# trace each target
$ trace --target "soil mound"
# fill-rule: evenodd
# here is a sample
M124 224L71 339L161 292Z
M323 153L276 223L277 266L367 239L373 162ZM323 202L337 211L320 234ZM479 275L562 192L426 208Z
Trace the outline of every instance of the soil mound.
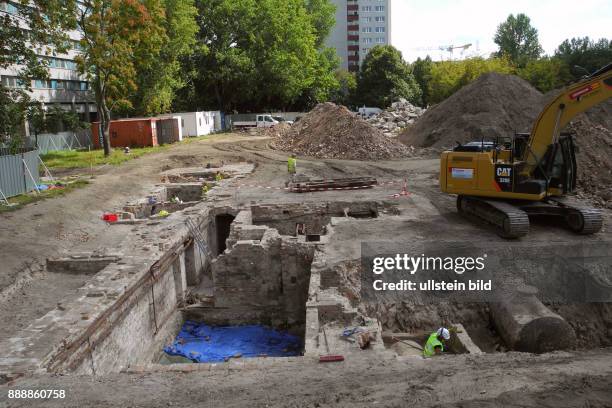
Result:
M272 143L273 148L319 158L329 158L359 160L380 160L392 158L410 156L411 149L400 143L383 135L381 131L375 128L343 106L339 106L332 103L324 103L318 105L310 112L303 117L288 130L275 139Z
M483 75L470 84L464 87L443 102L430 108L415 124L399 135L400 142L417 147L432 147L445 148L454 146L457 141L463 143L481 139L492 140L499 136L510 136L517 132L529 132L542 106L542 94L521 78L510 75L490 73Z

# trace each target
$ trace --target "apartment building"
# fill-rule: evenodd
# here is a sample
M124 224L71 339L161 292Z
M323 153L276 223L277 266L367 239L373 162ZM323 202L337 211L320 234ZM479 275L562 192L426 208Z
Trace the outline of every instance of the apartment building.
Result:
M336 23L327 41L327 46L335 48L342 61L340 67L356 73L370 49L377 45L388 45L391 41L391 0L330 0L336 7Z
M40 55L40 62L48 64L49 79L37 79L32 81L30 96L46 105L55 105L67 110L72 110L78 113L83 121L92 121L96 119L96 108L93 95L89 88L89 84L83 76L79 75L75 59L79 52L79 40L81 36L77 30L67 33L70 41L68 53L51 56ZM23 88L24 84L19 81L18 72L24 67L17 65L4 69L0 67L0 80L4 86L14 88ZM17 15L17 2L5 1L0 1L0 16L6 13Z

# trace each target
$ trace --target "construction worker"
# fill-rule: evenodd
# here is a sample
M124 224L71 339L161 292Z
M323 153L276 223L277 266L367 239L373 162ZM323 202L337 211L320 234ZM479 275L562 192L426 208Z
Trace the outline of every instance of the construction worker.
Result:
M448 329L444 328L439 328L437 331L432 333L429 337L427 341L423 350L423 357L432 357L436 355L440 355L444 350L444 342L450 340L450 333Z
M219 182L223 180L223 176L221 172L219 171L218 170L215 176L215 181Z
M295 154L291 154L290 158L288 160L287 164L288 168L288 172L291 178L293 178L294 175L295 177L297 166L297 161L296 156Z

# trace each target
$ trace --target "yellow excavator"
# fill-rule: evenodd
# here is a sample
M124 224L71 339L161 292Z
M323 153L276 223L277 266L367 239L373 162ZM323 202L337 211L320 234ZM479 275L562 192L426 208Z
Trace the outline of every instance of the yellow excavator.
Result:
M555 216L563 220L572 231L581 234L592 234L601 230L604 216L600 210L586 207L569 196L575 191L577 170L576 157L577 148L572 136L560 132L575 116L612 97L612 62L594 73L567 87L542 110L530 134L516 134L510 137L488 141L483 140L458 145L451 151L446 151L441 154L440 185L442 192L457 195L457 208L459 212L477 217L497 227L500 235L505 238L520 238L529 232L529 215Z

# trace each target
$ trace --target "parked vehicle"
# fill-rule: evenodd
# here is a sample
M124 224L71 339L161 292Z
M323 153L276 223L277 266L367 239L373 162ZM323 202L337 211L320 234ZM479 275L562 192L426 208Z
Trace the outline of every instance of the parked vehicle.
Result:
M359 108L358 112L357 114L363 118L366 119L371 117L382 112L382 109L374 107L364 107L366 106Z
M247 128L260 127L272 127L278 124L280 122L275 119L270 115L264 114L253 115L253 120L247 120L237 121L232 123L232 127L235 129Z
M295 122L294 121L288 120L280 116L272 116L272 118L276 120L280 123L283 122L288 124L291 125Z

